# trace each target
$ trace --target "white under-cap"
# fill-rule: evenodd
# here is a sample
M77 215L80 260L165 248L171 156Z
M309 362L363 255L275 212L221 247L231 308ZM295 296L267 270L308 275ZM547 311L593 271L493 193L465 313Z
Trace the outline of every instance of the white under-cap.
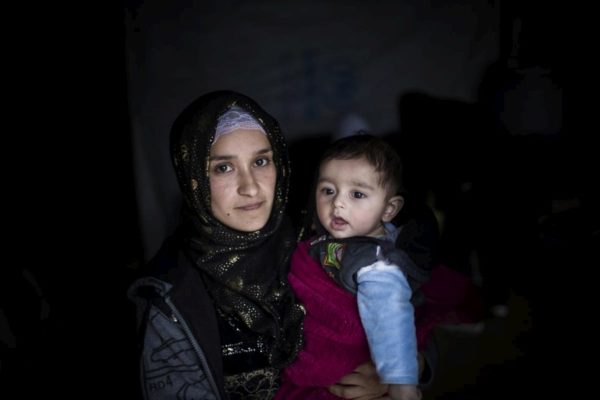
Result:
M237 130L257 130L266 135L264 128L260 124L252 115L238 106L233 106L218 119L213 144L222 136Z

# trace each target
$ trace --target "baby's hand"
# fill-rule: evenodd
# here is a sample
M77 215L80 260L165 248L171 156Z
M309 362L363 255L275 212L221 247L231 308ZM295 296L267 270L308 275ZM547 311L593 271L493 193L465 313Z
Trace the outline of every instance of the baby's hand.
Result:
M422 396L420 389L416 385L402 384L393 384L389 386L388 396L393 400L421 400Z

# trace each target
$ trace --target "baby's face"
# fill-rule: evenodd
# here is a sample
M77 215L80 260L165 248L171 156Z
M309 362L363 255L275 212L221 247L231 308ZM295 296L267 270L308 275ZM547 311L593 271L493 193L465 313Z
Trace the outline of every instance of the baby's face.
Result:
M375 237L383 235L385 232L382 221L387 220L386 215L389 197L388 192L380 183L380 175L365 158L344 160L340 159L328 160L321 164L316 192L316 199L317 213L321 223L331 236L338 239L356 236L368 236Z

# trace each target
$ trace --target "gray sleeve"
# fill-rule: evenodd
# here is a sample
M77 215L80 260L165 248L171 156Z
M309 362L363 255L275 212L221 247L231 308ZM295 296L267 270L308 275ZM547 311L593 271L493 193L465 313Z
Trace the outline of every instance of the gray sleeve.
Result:
M204 399L211 400L216 398L204 371L201 367L201 363L197 354L175 318L164 313L151 304L143 328L143 345L140 358L141 378L144 399L148 400L171 399Z

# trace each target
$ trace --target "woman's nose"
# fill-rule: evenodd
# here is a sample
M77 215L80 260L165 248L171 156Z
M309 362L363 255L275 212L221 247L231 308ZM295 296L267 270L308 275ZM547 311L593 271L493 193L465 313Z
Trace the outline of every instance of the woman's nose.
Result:
M239 176L238 187L238 194L245 196L255 196L258 192L258 185L256 180L254 176L251 171L242 171Z

